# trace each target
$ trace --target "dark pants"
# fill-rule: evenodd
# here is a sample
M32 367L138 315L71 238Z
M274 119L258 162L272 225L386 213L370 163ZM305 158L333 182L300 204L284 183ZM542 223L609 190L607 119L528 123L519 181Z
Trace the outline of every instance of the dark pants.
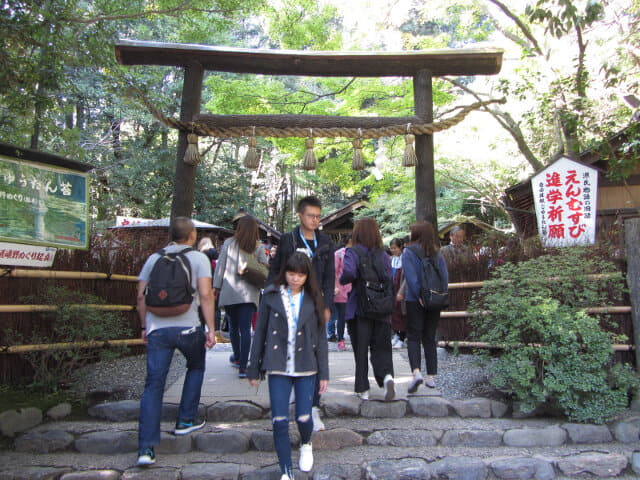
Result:
M240 369L246 369L251 342L251 321L253 314L256 310L255 304L251 303L242 303L244 304L226 305L225 310L229 318L229 334L232 345L234 357L239 363Z
M337 327L336 332L338 341L344 340L345 321L346 309L346 303L334 303L334 307L337 313Z
M393 375L393 368L390 324L375 320L356 316L350 323L349 333L354 351L355 361L355 392L359 393L369 390L368 367L369 363L368 354L370 349L370 357L375 379L378 385L382 388L384 377L388 374Z
M418 302L406 302L407 310L407 324L408 352L410 367L412 371L421 368L421 360L420 345L422 344L424 351L426 366L428 375L437 375L437 353L436 349L437 345L435 338L440 314L440 310L428 311L421 306Z
M301 439L301 444L306 444L310 442L313 430L313 422L311 414L313 391L315 387L317 375L297 377L270 374L268 378L270 402L273 427L274 446L277 454L282 474L287 473L293 480L291 453L291 446L289 432L289 399L292 387L295 392L295 409L296 419Z

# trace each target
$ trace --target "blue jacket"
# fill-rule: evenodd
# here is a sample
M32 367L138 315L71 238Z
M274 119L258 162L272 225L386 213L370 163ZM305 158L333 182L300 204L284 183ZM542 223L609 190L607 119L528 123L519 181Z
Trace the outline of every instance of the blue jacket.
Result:
M357 289L355 283L358 277L358 269L359 261L358 254L352 248L364 249L363 245L356 245L346 250L343 262L343 272L339 280L340 284L345 285L351 283L355 284L349 294L346 307L346 320L352 320L358 313ZM388 254L383 249L377 249L382 259L382 263L388 276L392 281L392 273L391 260ZM391 315L379 320L387 323L391 323ZM372 249L365 249L370 256L375 250Z
M422 274L422 264L420 258L409 248L404 248L402 255L402 267L406 282L407 287L405 301L410 302L417 302L420 297L420 285ZM444 277L444 281L448 284L448 273L445 260L441 253L437 251L435 258L435 264Z
M247 378L252 379L258 379L261 372L286 370L288 338L288 323L278 284L272 283L267 286L263 293L258 312L258 317L252 341L249 360L247 367ZM319 326L317 313L313 299L310 295L305 294L298 321L296 339L294 364L296 372L317 371L319 380L329 380L328 359L328 346L325 328Z

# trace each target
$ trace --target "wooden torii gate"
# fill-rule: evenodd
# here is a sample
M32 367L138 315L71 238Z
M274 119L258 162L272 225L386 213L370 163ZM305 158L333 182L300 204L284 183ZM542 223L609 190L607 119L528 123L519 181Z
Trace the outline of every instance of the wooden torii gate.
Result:
M156 65L180 67L185 70L180 115L181 122L203 122L212 127L261 127L265 126L294 127L314 129L338 127L347 128L376 128L412 124L429 124L433 122L432 77L448 75L464 76L497 74L501 69L503 49L451 49L430 51L384 52L312 52L223 48L204 45L164 43L147 41L119 40L115 45L116 58L121 65ZM348 117L301 115L218 115L200 114L202 85L205 70L252 74L345 77L384 77L412 76L414 89L414 117ZM437 230L433 134L417 134L415 144L417 163L415 169L416 219L430 221ZM187 164L183 160L187 145L187 130L181 129L179 135L171 216L190 216L193 208L196 166Z

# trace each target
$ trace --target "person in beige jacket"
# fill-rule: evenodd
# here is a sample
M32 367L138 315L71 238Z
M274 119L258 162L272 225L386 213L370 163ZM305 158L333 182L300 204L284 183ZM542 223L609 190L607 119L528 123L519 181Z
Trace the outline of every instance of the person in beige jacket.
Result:
M224 242L217 265L213 281L214 292L218 298L219 307L224 307L226 313L229 317L229 330L233 353L230 358L232 365L239 368L238 376L246 379L246 369L251 341L251 320L259 305L260 290L238 274L240 251L252 253L260 263L267 265L268 261L265 250L259 239L258 224L253 217L246 215L239 219L234 236Z

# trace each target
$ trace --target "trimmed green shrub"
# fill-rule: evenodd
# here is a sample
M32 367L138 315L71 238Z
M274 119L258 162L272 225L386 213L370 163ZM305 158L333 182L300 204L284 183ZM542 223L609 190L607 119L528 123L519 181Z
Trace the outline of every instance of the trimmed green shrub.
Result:
M11 328L5 332L8 345L25 345L101 341L130 338L132 334L121 312L100 310L87 306L106 303L103 299L87 293L75 291L50 284L41 293L20 298L20 303L56 306L56 309L42 313L42 321L33 322L34 328L29 334L22 334ZM126 346L103 346L96 348L79 348L33 351L19 353L31 366L34 372L33 384L46 392L53 392L70 380L72 374L93 360L109 360L123 355L127 350Z
M603 423L627 406L629 392L637 388L638 380L629 366L614 363L611 344L625 342L624 336L611 333L615 325L609 322L607 331L600 324L608 321L606 314L601 321L596 316L586 313L585 308L611 305L620 300L624 291L624 278L612 262L593 256L593 252L580 248L571 248L517 264L506 264L496 269L492 277L474 296L470 305L475 339L501 348L498 358L488 364L491 382L494 386L507 392L520 402L523 411L531 411L543 405L559 409L572 421ZM597 278L590 278L588 274L605 274Z

